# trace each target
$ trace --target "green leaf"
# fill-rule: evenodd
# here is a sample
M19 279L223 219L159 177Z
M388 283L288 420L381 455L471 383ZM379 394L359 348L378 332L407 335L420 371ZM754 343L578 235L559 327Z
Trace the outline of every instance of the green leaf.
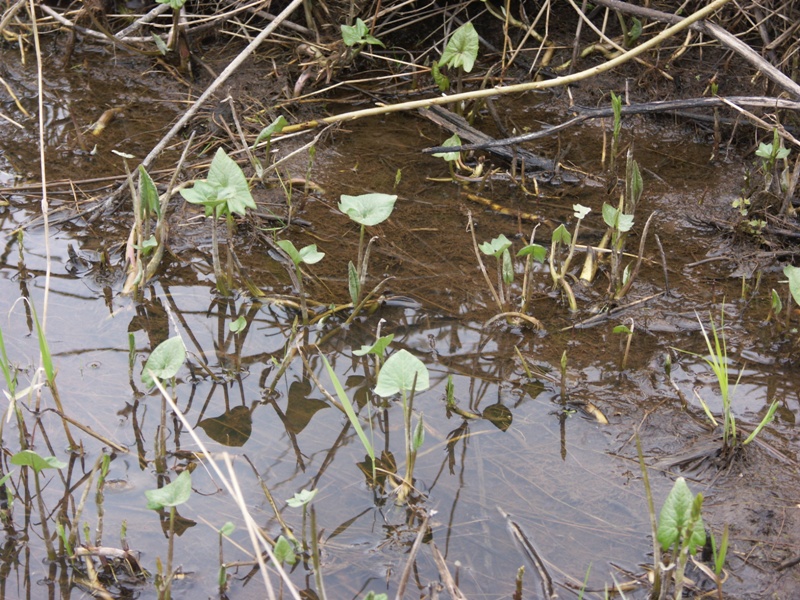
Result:
M359 350L354 350L353 353L356 356L364 356L367 354L373 354L378 356L382 356L388 346L394 338L394 334L390 334L379 338L373 345L362 345Z
M766 414L754 431L743 441L743 445L747 445L755 439L763 428L770 423L771 423L774 418L775 413L778 407L777 401L773 401L770 406Z
M255 210L256 206L251 194L248 182L242 170L236 162L228 156L221 147L216 153L210 167L207 183L217 190L217 198L225 202L225 207L229 213L234 213L244 216L248 207ZM222 213L217 207L217 217Z
M351 26L345 25L341 25L342 38L346 46L350 47L364 43L364 38L368 31L368 29L365 23L362 19L358 18L355 25Z
M616 334L628 334L628 335L632 334L632 332L627 326L623 325L618 325L613 328L612 332Z
M379 224L388 219L392 212L397 198L397 196L380 193L369 193L357 196L341 195L338 207L340 211L346 214L355 222L361 225L368 226L373 226Z
M513 244L504 234L500 235L489 242L485 242L479 245L479 249L485 254L497 258Z
M571 242L571 235L563 224L561 224L552 232L552 241L557 244L562 243L560 244L569 245Z
M628 43L631 44L635 43L641 35L643 28L641 20L633 16L632 21L632 26L629 32L628 37Z
M431 73L434 80L441 92L445 92L450 89L450 81L448 77L441 72L438 61L433 60L431 67Z
M175 336L159 344L149 357L145 365L142 376L142 381L148 388L154 386L155 384L150 372L156 377L161 380L169 379L175 376L185 361L186 355L186 350L183 342L180 336Z
M48 469L60 469L66 467L68 463L60 461L55 456L43 457L31 450L23 450L11 456L11 463L18 466L26 466L32 468L37 474L43 470Z
M423 362L403 348L389 357L385 363L379 374L377 384L374 392L380 396L387 397L398 393L411 391L416 377L416 391L428 390L429 384L429 372Z
M616 208L605 202L602 209L603 219L608 226L622 233L628 232L632 228L634 221L634 216L625 214L620 211Z
M157 247L158 243L155 237L155 235L151 235L148 239L143 241L141 248L143 250L151 250Z
M205 206L205 215L210 216L216 212L218 213L225 201L219 198L217 189L204 180L197 180L192 188L181 189L180 193L189 203L201 205Z
M138 166L139 176L138 190L141 203L141 207L143 214L154 214L161 217L159 196L155 185L152 179L147 172L143 165Z
M471 22L467 22L456 30L449 40L439 62L443 65L455 68L461 68L467 73L471 72L479 50L479 37L474 27Z
M378 45L385 48L385 45L378 39L371 35L366 35L364 39L365 42L370 45Z
M277 561L281 563L285 563L293 566L297 562L297 557L291 544L282 534L277 540L273 548L273 552Z
M191 494L191 472L187 469L180 473L174 481L158 489L145 491L145 495L147 499L147 508L154 510L175 507L186 502L189 498Z
M591 208L578 204L573 205L574 216L579 220L584 218L591 212Z
M783 272L787 277L789 281L789 288L792 296L796 303L800 306L800 268L788 265L784 268Z
M424 414L420 413L418 421L413 434L412 443L412 447L415 452L419 450L422 446L424 442L424 433L425 433L423 421L423 415Z
M772 159L773 146L771 143L767 144L762 142L759 146L755 153L758 156L767 159Z
M220 535L225 536L230 536L233 532L235 530L235 526L232 522L228 521L222 527L219 531Z
M156 32L151 32L151 36L158 50L162 56L166 55L169 50L167 45L162 38L155 33Z
M269 125L265 127L261 130L252 146L253 149L262 141L265 139L269 141L273 135L282 131L285 126L289 124L287 120L281 115Z
M355 430L358 436L374 465L375 459L374 449L370 440L366 435L353 408L352 403L342 386L335 372L327 359L324 355L320 354L338 397L352 426Z
M299 492L295 493L293 497L287 500L287 504L291 507L295 508L299 508L304 506L311 502L315 496L318 493L318 489L310 490L303 489Z
M783 308L782 301L779 295L774 288L771 291L771 304L773 312L777 315L781 313Z
M511 284L514 279L514 270L513 265L510 254L507 249L502 252L502 277L505 284Z
M360 281L357 270L353 262L351 260L348 265L348 287L350 295L354 308L358 302L360 295Z
M694 502L694 498L683 477L679 477L666 499L660 513L657 534L657 540L665 551L671 547L683 544L682 539L692 521L692 510ZM703 543L705 535L702 520L698 519L693 528L692 540L690 540L690 548L697 543L702 535Z
M517 257L522 257L532 255L534 260L542 264L546 258L547 250L545 247L538 244L529 244L524 247L517 252Z
M55 376L55 372L52 360L52 356L49 348L49 344L46 338L45 332L41 326L35 306L32 301L30 304L31 310L34 320L34 324L36 329L42 363L48 383L53 384Z
M318 251L316 245L312 244L304 247L299 252L302 262L306 264L311 265L315 264L321 261L324 257L325 253Z
M244 316L240 316L229 324L229 330L234 333L238 333L242 331L246 326L247 322Z
M434 153L433 156L441 158L448 162L457 161L460 157L460 151L446 152L442 152ZM442 143L442 147L459 147L463 144L460 138L457 134L455 134Z
M323 259L326 253L318 252L315 244L307 246L298 251L294 245L290 240L278 240L277 245L284 250L290 258L295 266L297 266L302 263L309 264L315 264Z
M629 188L629 201L631 205L626 205L625 208L631 211L631 208L636 206L643 192L643 179L637 161L631 159L630 161L627 185Z
M299 265L302 261L301 257L299 252L294 245L290 240L280 240L276 242L279 247L287 254L295 266Z
M380 40L369 34L369 28L362 19L357 18L355 26L341 25L342 38L346 46L350 47L365 44L385 46Z

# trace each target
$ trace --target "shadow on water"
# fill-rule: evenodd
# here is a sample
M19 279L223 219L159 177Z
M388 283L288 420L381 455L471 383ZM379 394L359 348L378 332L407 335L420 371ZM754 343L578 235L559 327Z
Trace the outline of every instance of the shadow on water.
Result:
M369 488L363 470L364 450L347 420L318 387L333 388L318 353L326 355L371 431L384 468L403 470L403 415L397 401L375 397L374 364L352 351L372 342L377 331L394 334L391 350L405 349L423 360L431 374L431 388L416 395L414 413L424 415L425 441L417 460L412 504L432 512L426 541L436 542L468 599L510 597L519 567L525 566L525 591L539 593L538 573L516 531L529 541L558 585L580 586L589 568L592 589L642 574L652 552L647 506L632 435L641 430L648 463L678 454L707 435L695 389L714 413L720 410L715 384L702 360L670 349L703 350L693 310L705 313L727 303L731 356L746 367L734 396L735 413L745 428L753 428L773 398L781 403L777 418L745 461L724 477L686 471L692 487L708 495L706 521L718 535L726 521L733 529L730 594L790 584L763 573L759 566L788 558L799 549L792 511L798 490L794 448L798 382L787 347L763 325L776 272L763 273L771 282L738 301L741 283L713 264L688 268L720 238L677 214L676 206L694 208L700 196L716 211L729 206L739 164L707 166L707 148L685 134L653 144L637 140L648 186L643 210L662 210L658 226L666 248L671 293L585 328L563 329L593 315L587 308L605 297L605 281L580 291L581 313L569 315L543 267L536 270L533 314L545 324L544 331L488 321L496 312L477 266L466 224L468 211L475 217L479 242L504 233L519 249L534 225L472 205L461 187L428 179L448 175L445 163L417 151L439 138L438 130L412 116L393 116L380 123L385 148L375 156L373 124L356 123L320 151L314 168L325 191L308 197L299 222L280 235L299 244L316 243L328 256L309 270L309 296L324 305L347 298L346 264L357 253L358 229L336 210L339 195L393 190L399 168L398 207L391 219L370 232L378 237L371 264L373 283L388 276L381 305L346 328L335 317L306 330L296 327L296 314L280 303L241 295L218 298L207 256L208 232L187 206L176 207L173 251L160 276L135 300L121 295L125 220L64 226L52 236L53 274L47 332L66 414L127 451L113 453L102 496L89 492L81 515L75 509L95 460L111 448L93 436L80 434L84 450L43 490L49 510L76 527L102 528L102 544L132 548L150 573L167 550L161 522L146 506L144 491L158 487L155 460L160 442L166 441L166 466L193 471L191 500L184 506L175 552L184 576L173 584L176 597L217 593L217 528L241 519L176 418L162 420L161 398L140 381L143 363L158 344L179 333L189 356L172 387L179 407L214 453L229 452L254 519L274 538L281 529L260 482L266 484L282 516L300 534L302 512L285 504L297 491L314 488L325 585L331 598L358 598L370 590L393 593L420 525L417 512L395 504L390 489ZM1 214L5 243L0 280L0 297L9 314L2 326L6 348L22 387L33 378L38 349L29 306L17 298L41 302L45 267L41 229L27 229L21 239L12 233L37 207L19 192ZM0 559L5 595L70 597L80 585L63 562L47 567L37 519L14 517ZM516 210L548 215L536 237L549 241L551 224L571 220L573 203L587 204L598 214L606 193L593 183L547 187L534 199L500 177L480 192ZM249 275L270 295L291 294L291 282L275 253L258 241L258 220L242 223L236 242ZM37 411L36 394L22 402L32 444L44 455L66 456L60 418L45 404ZM232 598L263 597L247 552L225 544ZM635 289L637 299L663 290L663 273L654 248ZM596 168L600 130L574 133L575 161ZM417 558L409 589L424 590L440 576L431 555L422 551ZM156 597L150 579L121 579L107 586L118 597ZM623 338L611 330L631 317L638 323L626 371L620 372ZM673 481L665 465L651 473L656 504L660 506ZM299 588L314 588L311 567L292 570ZM18 446L13 421L2 434L8 453ZM594 216L586 221L588 237L602 233L602 222ZM2 169L27 175L8 153ZM683 406L666 372L671 361L671 377L689 404ZM248 544L241 527L230 536L236 544ZM246 325L238 334L228 328L240 316ZM446 404L448 380L458 411ZM767 550L761 543L772 534L777 541ZM14 491L23 499L25 486L20 480ZM563 388L560 362L567 353Z

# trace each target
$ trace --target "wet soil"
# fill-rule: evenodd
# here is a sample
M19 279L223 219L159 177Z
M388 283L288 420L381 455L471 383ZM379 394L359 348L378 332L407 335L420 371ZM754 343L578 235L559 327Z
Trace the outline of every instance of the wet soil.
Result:
M603 586L628 581L627 598L647 598L646 570L652 551L647 505L633 437L638 430L658 508L679 474L705 496L704 521L718 540L724 525L731 527L725 598L794 598L800 585L798 566L783 567L800 555L796 421L800 409L796 315L768 320L772 288L787 298L782 269L793 256L769 254L771 248L718 226L737 217L733 205L753 164L752 147L732 143L713 160L710 130L682 119L633 117L624 121L622 137L642 167L645 189L628 249L635 253L645 218L657 210L638 278L629 296L608 307L606 269L590 287L575 286L580 310L571 314L543 265L534 269L531 314L543 323L542 330L491 319L498 312L477 264L467 223L471 212L479 244L504 233L520 250L536 224L513 215L526 212L540 217L535 239L548 247L554 225L574 226L573 204L591 207L581 239L596 243L602 235L601 203L617 201L601 162L605 123L590 123L531 149L548 157L560 156L571 182L521 186L501 170L483 183L453 183L443 160L420 153L450 135L415 113L359 120L333 130L318 143L313 162L306 152L285 167L283 179L310 177L317 188L292 187L292 222L276 234L298 246L316 243L326 259L307 268L306 293L320 308L348 301L347 263L357 256L359 229L336 209L340 195L377 191L399 195L392 218L374 228L369 285L385 280L379 305L346 327L339 315L300 331L309 366L295 355L284 373L278 369L297 335L295 311L280 300L297 296L285 266L264 237L290 209L281 185L254 185L257 212L238 223L234 246L247 274L267 296L218 296L210 261L211 230L199 211L175 197L170 207L170 251L158 276L139 297L122 296L123 248L133 218L126 207L96 220L74 219L58 226L49 239L52 271L47 330L65 413L128 450L113 454L103 498L91 493L81 516L72 508L87 484L83 478L108 445L82 433L83 456L69 455L59 417L27 397L23 410L36 451L70 461L44 492L50 510L67 505L67 521L103 528L103 545L117 546L125 522L128 544L151 574L168 551L162 521L146 507L144 492L165 483L154 462L161 423L160 398L141 383L142 364L157 345L179 330L190 353L173 389L179 406L214 453L229 452L253 517L271 537L281 530L255 474L264 479L286 521L299 533L304 519L284 502L302 489L320 489L314 501L328 598L361 598L370 590L394 595L420 522L410 507L396 505L388 490L369 489L360 469L365 453L347 421L317 388L330 382L312 343L326 355L363 412L372 401L373 367L352 351L372 342L377 330L395 335L392 350L407 349L427 363L432 387L415 399L415 413L424 417L425 441L415 468L414 506L431 511L427 541L437 544L467 599L511 597L522 565L526 598L541 590L537 570L509 530L514 522L544 561L561 597L570 597L585 579L600 598ZM111 148L143 157L184 104L187 88L154 68L143 73L141 59L97 60L89 47L75 55L76 69L48 74L48 168L52 180L120 177L123 162ZM35 124L3 96L2 112L24 122L25 131L0 122L0 216L5 239L0 294L8 315L1 324L7 352L23 386L35 376L38 349L29 307L21 296L41 307L46 261L37 193L21 185L37 182ZM237 524L232 541L248 544L237 509L193 452L198 449L175 419L166 417L168 469L193 468L193 495L178 511L184 519L175 549L184 576L175 581L174 597L217 595L218 529L228 520ZM0 558L4 597L70 597L85 590L81 566L46 562L38 521L23 518L26 485L14 476L15 505ZM741 379L731 397L740 428L752 431L773 399L779 403L776 419L733 462L713 464L718 433L710 431L696 392L716 415L721 409L718 385L703 359L677 350L705 352L696 317L724 313L729 357ZM569 111L566 94L551 92L497 100L500 115L519 128L564 121ZM230 564L228 598L264 597L245 550L225 542L223 559ZM402 463L402 410L395 401L372 406L378 446ZM259 62L234 80L243 115L257 114L281 87L272 79L254 80ZM25 107L36 112L32 69L3 48L0 62ZM71 210L113 189L105 182L53 188L54 205ZM429 551L420 551L407 594L432 597L440 575ZM112 597L157 597L152 576L104 582ZM618 75L577 89L578 102L598 104L607 89L625 89ZM123 103L125 109L96 141L85 130L106 108ZM13 421L3 429L4 473L19 445ZM311 562L293 568L294 583L314 595ZM446 385L451 377L457 406L482 418L464 419L445 407ZM612 329L633 322L635 327L626 369L621 369L625 338ZM279 157L311 139L313 132L276 144ZM690 571L696 597L714 588L702 572ZM208 155L194 157L189 172L203 178ZM488 198L511 215L472 202L470 193ZM227 325L244 315L248 329L234 336ZM668 286L653 233L664 246ZM496 135L489 117L483 114L475 124ZM519 296L522 276L518 268L511 295ZM565 352L567 360L563 390L559 365ZM663 81L640 88L645 96Z

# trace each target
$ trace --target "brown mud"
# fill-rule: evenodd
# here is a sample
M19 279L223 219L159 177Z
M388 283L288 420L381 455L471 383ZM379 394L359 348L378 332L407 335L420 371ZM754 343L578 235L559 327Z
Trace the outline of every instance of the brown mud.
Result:
M161 519L147 507L144 492L165 483L154 462L161 433L160 398L141 383L141 366L156 346L179 330L190 354L173 390L179 406L214 453L229 452L254 519L274 538L282 531L252 469L268 486L284 518L301 538L302 513L284 502L302 489L319 489L314 503L327 597L362 598L369 590L394 595L420 524L417 512L396 504L387 490L369 488L359 467L365 453L347 421L318 389L317 381L333 389L313 345L326 355L365 416L374 383L372 363L352 353L380 332L395 334L391 350L404 348L423 359L431 373L431 388L415 399L415 414L424 415L425 441L416 463L413 506L431 512L425 543L435 542L468 599L512 597L519 567L525 566L523 597L539 597L540 573L512 530L521 531L541 558L561 597L574 597L587 575L592 598L618 581L629 598L647 598L652 551L647 505L633 434L639 432L657 511L678 474L705 496L704 523L718 540L725 524L731 529L724 598L793 598L800 587L800 543L797 417L800 411L796 313L768 319L773 288L789 307L783 267L795 260L793 243L743 232L735 202L756 167L754 149L772 136L741 121L723 128L725 138L715 155L714 127L678 116L634 116L623 119L622 143L641 165L645 189L626 250L636 254L644 221L656 210L638 277L627 297L608 305L606 266L591 286L574 285L580 310L571 314L543 265L535 266L530 314L543 323L542 330L493 318L498 312L477 264L467 224L471 213L478 244L504 233L518 251L532 234L547 248L555 225L574 227L573 204L589 206L580 242L596 244L605 230L600 207L620 196L601 160L612 120L594 121L530 145L529 151L561 161L560 172L521 185L501 162L486 157L485 169L498 171L481 182L453 182L446 162L420 152L451 135L414 112L347 122L322 135L312 158L306 150L282 167L278 178L252 188L259 209L238 222L233 245L247 275L266 296L258 299L242 289L225 299L215 291L210 228L201 211L176 195L170 205L170 248L156 277L138 297L122 295L125 244L133 217L127 203L111 214L68 219L51 231L52 272L47 330L65 413L128 449L113 456L103 498L92 493L81 516L74 511L86 474L109 446L81 433L84 455L68 454L60 418L28 398L22 401L36 451L71 462L44 492L49 508L77 526L103 527L103 545L131 547L150 576L101 579L109 597L157 598L152 575L168 550ZM124 182L123 160L111 149L142 159L202 85L177 79L140 57L89 44L76 48L69 71L56 68L63 41L52 36L46 49L47 164L50 181L91 180L95 183L51 185L51 202L59 219L83 210ZM22 388L35 377L39 352L28 303L42 303L46 262L39 204L36 124L2 95L1 112L23 122L24 130L0 121L0 216L5 243L0 270L3 339ZM283 48L262 52L242 68L191 126L201 134L185 177L205 177L212 147L241 148L223 98L232 93L240 122L251 137L284 111L293 123L363 103L362 86L298 104L286 97L300 73L295 58ZM495 107L507 127L523 131L569 119L571 102L591 107L609 104L607 90L630 91L633 102L682 94L699 98L717 66L726 95L750 88L750 73L710 47L702 57L690 52L665 78L632 65L571 88L502 97ZM248 544L238 511L197 455L195 445L175 419L167 416L168 468L193 470L193 497L182 507L173 597L217 596L218 528L232 520L236 544ZM308 367L295 355L284 373L278 368L297 337L294 284L268 238L291 239L298 248L314 243L327 257L306 270L305 289L315 315L348 300L347 263L358 255L359 228L337 209L340 194L397 193L397 206L389 220L374 228L368 288L384 280L378 305L345 327L346 311L300 330ZM92 587L80 563L46 562L37 519L24 519L25 486L14 478L15 503L0 558L3 597L76 597ZM680 351L706 352L696 315L707 325L723 311L731 370L742 375L733 394L733 412L742 431L752 431L773 400L779 402L775 420L732 461L714 460L721 441L709 427L697 395L719 416L720 389L705 361ZM10 45L0 48L0 71L31 115L36 114L35 68ZM265 597L249 552L225 543L229 599ZM376 444L404 467L402 410L395 401L371 408ZM406 597L437 597L441 572L425 548L417 556ZM292 569L292 581L310 597L318 597L310 559ZM179 139L152 171L159 184L167 181L184 141ZM13 421L3 430L3 473L18 469L7 462L20 445ZM232 49L211 40L202 60L219 73ZM319 132L274 141L276 157L285 156ZM693 598L716 589L699 569L689 568ZM466 419L445 408L446 384L451 376L457 407L480 418ZM99 137L88 131L105 109L122 108ZM625 339L614 326L636 324L627 365L621 368ZM473 125L499 138L503 136L483 110ZM243 315L248 328L235 336L227 325ZM323 87L327 62L308 85ZM471 194L490 199L493 209L472 201ZM518 295L522 274L518 267L512 293ZM558 366L567 353L565 387ZM663 245L667 285L655 234ZM496 266L483 256L492 279Z

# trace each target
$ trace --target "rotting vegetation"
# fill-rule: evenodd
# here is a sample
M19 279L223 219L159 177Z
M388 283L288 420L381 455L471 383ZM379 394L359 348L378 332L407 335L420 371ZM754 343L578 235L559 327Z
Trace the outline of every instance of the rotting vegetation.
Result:
M155 71L191 95L171 128L136 158L121 137L108 188L78 181L46 142L47 79L2 79L10 99L0 112L10 128L38 128L40 213L8 231L7 256L17 247L21 305L9 297L10 321L28 317L29 348L21 337L0 337L8 419L1 432L8 547L1 563L5 582L13 566L30 595L32 578L70 598L74 587L105 597L186 595L180 564L191 561L198 520L204 520L219 543L215 577L196 577L210 596L246 597L260 578L259 597L792 596L800 538L770 540L771 517L755 524L763 528L756 542L738 514L724 506L734 472L749 481L758 465L799 473L791 448L769 433L774 417L794 418L785 398L770 396L744 420L728 370L733 335L742 363L752 354L731 318L763 308L770 335L781 341L756 354L790 364L796 351L800 276L793 264L800 165L797 9L792 3L734 5L726 0L656 10L613 0L592 3L235 3L214 6L175 1L154 6L145 15L87 2L78 11L29 2L7 2L0 23L5 53L17 52L52 77L56 70L119 54L142 70ZM635 495L641 514L650 513L647 527L623 532L637 550L652 544L652 566L642 551L624 568L567 563L569 543L545 543L507 497L546 488L526 472L537 470L536 449L516 419L555 423L559 459L574 455L568 432L618 427L613 454L639 462L644 484ZM89 278L125 270L122 284L100 284L110 314L134 310L125 345L130 402L119 414L132 423L133 438L123 444L109 426L81 418L93 390L78 387L65 355L53 355L50 246L54 225L67 232L109 221L96 257L70 247L67 272ZM665 215L652 193L665 174L642 167L658 141L634 133L660 131L635 115L668 115L694 125L708 162L723 164L727 156L745 155L734 200L701 197L694 215ZM440 502L452 502L451 520L462 493L439 478L446 471L466 480L468 461L480 463L474 472L483 529L471 534L486 562L475 560L461 574L456 561L468 561L469 545L450 546L453 529L436 516ZM581 364L582 332L627 321L613 385L604 395ZM672 252L682 241L663 238L673 219L691 220L697 229L714 229L731 245L706 258L677 264ZM654 365L628 358L639 337L656 332L653 314L711 314L710 324L679 328L680 335L656 344L667 358ZM417 133L411 151L446 160L411 163L413 168L444 166L428 179L398 164L390 114L415 112ZM492 432L521 438L491 438L502 453L526 456L502 495L482 456L466 461L467 450ZM712 290L674 290L675 271L724 261L738 274L739 305L714 275L706 279ZM144 562L130 545L130 512L156 510L165 539ZM329 556L354 563L370 527L346 534L365 512L387 533L368 541L373 556L389 555L388 564L344 576ZM113 472L130 457L151 484L135 489L141 502L116 507L107 493ZM650 401L642 415L610 397L648 370L655 384L638 384L682 403L679 409ZM576 523L578 532L598 528L606 546L615 531L597 498L558 498L558 508L595 515ZM367 128L368 153L322 164L348 164L340 182L318 166L327 148L346 147L348 128ZM113 119L124 119L124 109L110 108L99 117L89 138L70 110L75 141L88 156L105 151ZM538 93L554 105L561 124L532 131L526 105ZM457 198L437 222L429 195L423 204L405 190L407 180ZM28 211L32 180L2 188L5 215ZM422 322L456 317L448 344L456 349L469 338L473 357L442 351L448 325L426 329ZM699 366L708 364L719 387L708 386L697 402L687 391ZM179 306L175 290L208 289L206 312ZM443 248L432 241L442 222L464 231ZM669 418L680 430L677 447L653 424ZM3 172L26 173L4 141ZM583 123L595 140L590 153L571 135ZM33 537L42 540L43 554L35 560L20 550ZM300 443L310 423L331 444ZM26 239L42 230L43 254L26 250ZM750 585L752 555L769 571ZM518 410L523 398L551 398L536 409ZM630 453L632 424L648 449ZM502 548L495 520L519 549ZM554 498L579 483L546 490L540 499ZM179 277L188 273L211 284L192 287ZM205 415L213 401L225 400L217 418ZM354 466L351 440L367 455ZM502 472L509 466L494 456L485 460ZM108 533L107 509L120 530ZM207 394L201 410L192 404L196 394ZM780 545L780 552L759 551L763 544ZM447 455L439 466L430 447Z

